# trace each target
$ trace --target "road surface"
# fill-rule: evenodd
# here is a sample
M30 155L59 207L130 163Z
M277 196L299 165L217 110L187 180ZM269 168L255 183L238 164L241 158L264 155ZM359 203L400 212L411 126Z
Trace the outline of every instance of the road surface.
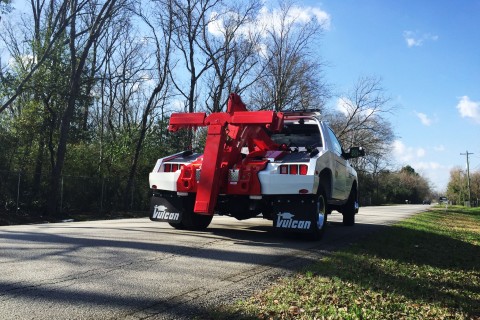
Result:
M382 229L395 222L428 207L419 205L360 208L355 227L345 227L341 225L341 214L335 213L329 216L329 226L322 241L314 242L282 237L271 232L271 222L260 218L237 222L234 218L215 216L211 225L205 232L176 231L167 224L152 222L147 219L132 219L0 227L0 318L5 319L190 319L203 313L209 306L233 302L251 295L254 291L265 287L276 278L290 274L299 267L314 262L326 253L354 242L367 235Z

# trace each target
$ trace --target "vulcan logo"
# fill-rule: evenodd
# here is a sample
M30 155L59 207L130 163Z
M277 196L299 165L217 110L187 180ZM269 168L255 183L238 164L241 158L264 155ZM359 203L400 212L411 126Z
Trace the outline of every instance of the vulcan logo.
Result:
M154 209L152 216L153 219L161 219L165 220L174 221L180 220L179 219L180 214L178 213L169 212L165 211L169 208L163 205L156 205L155 204Z
M311 221L299 220L293 220L294 215L288 212L284 212L282 213L278 213L277 215L278 219L277 217L276 227L279 228L301 229L305 229L305 230L309 229L311 225Z

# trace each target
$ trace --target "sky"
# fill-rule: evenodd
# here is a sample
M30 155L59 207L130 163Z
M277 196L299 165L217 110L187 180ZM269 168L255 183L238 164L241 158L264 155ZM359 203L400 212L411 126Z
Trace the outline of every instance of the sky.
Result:
M379 76L395 110L388 117L397 136L391 148L394 169L409 165L430 181L433 189L441 193L446 190L452 168L459 168L466 171L467 150L469 154L470 172L480 171L480 0L449 1L445 0L400 0L396 1L374 0L332 0L314 1L297 1L297 5L310 12L321 10L327 26L318 49L320 55L328 64L325 77L334 87L334 91L339 94L351 88L360 76ZM335 108L336 99L331 99L330 107Z

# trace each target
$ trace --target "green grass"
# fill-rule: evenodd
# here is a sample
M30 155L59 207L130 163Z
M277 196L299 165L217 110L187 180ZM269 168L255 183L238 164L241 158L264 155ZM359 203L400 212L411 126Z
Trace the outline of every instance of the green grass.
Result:
M480 208L469 209L451 206L447 212L441 207L417 215L389 228L386 232L376 234L350 248L335 253L322 259L320 263L307 268L293 277L283 279L269 289L248 300L231 307L216 312L214 318L261 319L480 319Z

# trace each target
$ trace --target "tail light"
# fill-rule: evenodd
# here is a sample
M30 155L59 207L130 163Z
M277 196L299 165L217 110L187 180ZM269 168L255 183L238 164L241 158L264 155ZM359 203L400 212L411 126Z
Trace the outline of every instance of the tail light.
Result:
M289 168L289 174L296 175L298 174L298 165L290 165Z
M308 166L306 165L301 165L299 166L300 168L300 175L306 175L308 171Z
M281 165L279 168L280 175L281 174L300 175L306 175L308 171L308 165L302 164L301 165L295 164L292 164L288 165Z
M183 164L173 163L165 163L164 166L164 172L174 172L178 170L183 168L184 165Z

